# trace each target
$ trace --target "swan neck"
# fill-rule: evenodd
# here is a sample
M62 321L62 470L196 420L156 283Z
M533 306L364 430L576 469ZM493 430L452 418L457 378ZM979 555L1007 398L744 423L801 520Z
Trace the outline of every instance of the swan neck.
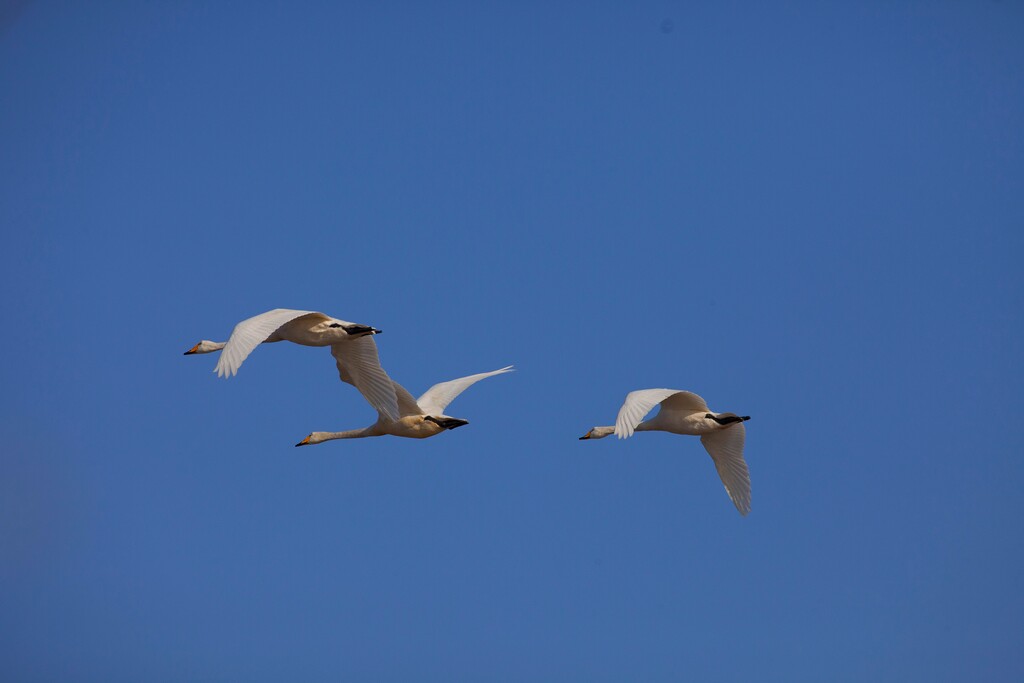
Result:
M204 354L219 351L226 347L227 342L215 342L208 340L202 340L184 354L186 355L199 354Z
M335 432L323 432L317 433L317 442L342 439L360 438L370 436L375 436L376 434L368 433L371 431L368 427L363 429L358 429Z

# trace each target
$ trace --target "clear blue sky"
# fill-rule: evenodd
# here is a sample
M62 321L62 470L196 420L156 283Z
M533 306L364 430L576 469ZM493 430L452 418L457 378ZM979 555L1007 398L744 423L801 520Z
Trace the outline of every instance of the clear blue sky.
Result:
M0 339L0 675L5 681L930 681L1024 679L1022 345L1024 214L1024 10L1018 2L558 3L13 3L0 12L0 279L6 331ZM448 410L471 425L426 441L385 438L292 448L309 431L364 427L376 416L354 389L338 382L329 351L282 344L258 349L234 380L217 380L212 356L181 356L199 338L225 339L236 321L272 307L308 308L379 327L383 366L416 395L433 383L514 363L519 371L475 385ZM717 410L747 413L753 513L737 515L698 440L661 434L579 443L588 427L611 423L627 391L654 386L693 390Z

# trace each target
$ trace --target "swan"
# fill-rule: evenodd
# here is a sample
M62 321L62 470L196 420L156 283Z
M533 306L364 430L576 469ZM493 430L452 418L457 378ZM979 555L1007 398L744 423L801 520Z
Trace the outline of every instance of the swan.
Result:
M214 342L204 339L187 351L184 355L201 354L224 350L215 369L219 377L234 376L248 355L261 343L271 343L284 340L307 346L328 346L351 338L382 332L372 327L336 319L319 312L288 309L273 309L237 323L227 342Z
M209 353L223 350L215 369L219 377L235 376L246 358L259 344L287 341L307 346L330 346L343 380L354 385L377 410L394 419L400 418L396 394L390 379L380 366L373 335L380 333L379 329L330 317L321 312L287 309L274 309L242 321L236 325L227 342L201 341L188 350L185 355ZM344 363L346 371L340 371Z
M444 431L454 429L469 423L466 419L455 418L445 415L444 410L455 398L469 387L482 379L513 371L512 365L497 370L471 375L434 385L417 399L398 383L392 381L400 410L400 417L394 420L381 412L375 424L365 428L338 432L313 432L298 443L296 447L321 443L328 440L360 438L388 435L420 439L434 436ZM345 381L344 364L339 362L339 371Z
M743 456L745 429L743 422L749 420L750 416L739 416L734 413L715 413L709 410L703 398L689 391L666 389L645 389L629 393L619 411L615 426L601 426L592 428L579 440L600 439L614 433L621 439L631 437L635 431L662 431L685 435L698 435L710 455L730 498L741 515L747 515L751 508L751 488L748 469ZM659 403L661 407L657 415L648 421L641 421Z

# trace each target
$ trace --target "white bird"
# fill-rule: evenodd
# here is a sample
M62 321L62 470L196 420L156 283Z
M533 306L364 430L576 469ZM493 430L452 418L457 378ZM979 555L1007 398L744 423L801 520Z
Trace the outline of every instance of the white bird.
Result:
M414 399L406 389L396 382L392 382L398 398L400 417L395 421L380 411L377 422L365 428L338 432L313 432L295 446L301 446L321 443L327 440L361 438L388 435L409 438L426 438L468 424L467 420L451 417L444 414L445 408L460 394L469 387L482 379L512 371L513 365L498 370L471 375L434 385L418 399ZM339 371L345 382L345 366L339 362Z
M287 341L306 346L330 346L339 368L344 362L348 368L341 379L355 386L377 410L396 419L399 415L397 396L389 378L377 361L376 345L371 336L381 331L373 327L336 319L319 312L288 309L275 309L242 321L236 325L227 342L200 341L184 355L208 353L223 350L215 369L219 377L234 376L246 358L259 344Z
M615 426L594 427L579 440L603 438L614 432L620 439L628 438L636 431L663 431L684 435L699 435L704 446L710 455L729 496L741 515L747 515L751 508L751 488L748 469L743 454L745 439L744 421L749 420L749 416L739 416L734 413L714 413L709 410L704 399L692 392L668 389L647 389L630 392L619 411ZM661 407L657 415L649 420L640 422L659 403Z

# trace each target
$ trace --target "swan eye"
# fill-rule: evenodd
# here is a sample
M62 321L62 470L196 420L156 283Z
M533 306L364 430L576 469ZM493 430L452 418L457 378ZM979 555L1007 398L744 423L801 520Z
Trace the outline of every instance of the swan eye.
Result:
M331 328L339 328L343 326L339 323L332 323L328 326Z

